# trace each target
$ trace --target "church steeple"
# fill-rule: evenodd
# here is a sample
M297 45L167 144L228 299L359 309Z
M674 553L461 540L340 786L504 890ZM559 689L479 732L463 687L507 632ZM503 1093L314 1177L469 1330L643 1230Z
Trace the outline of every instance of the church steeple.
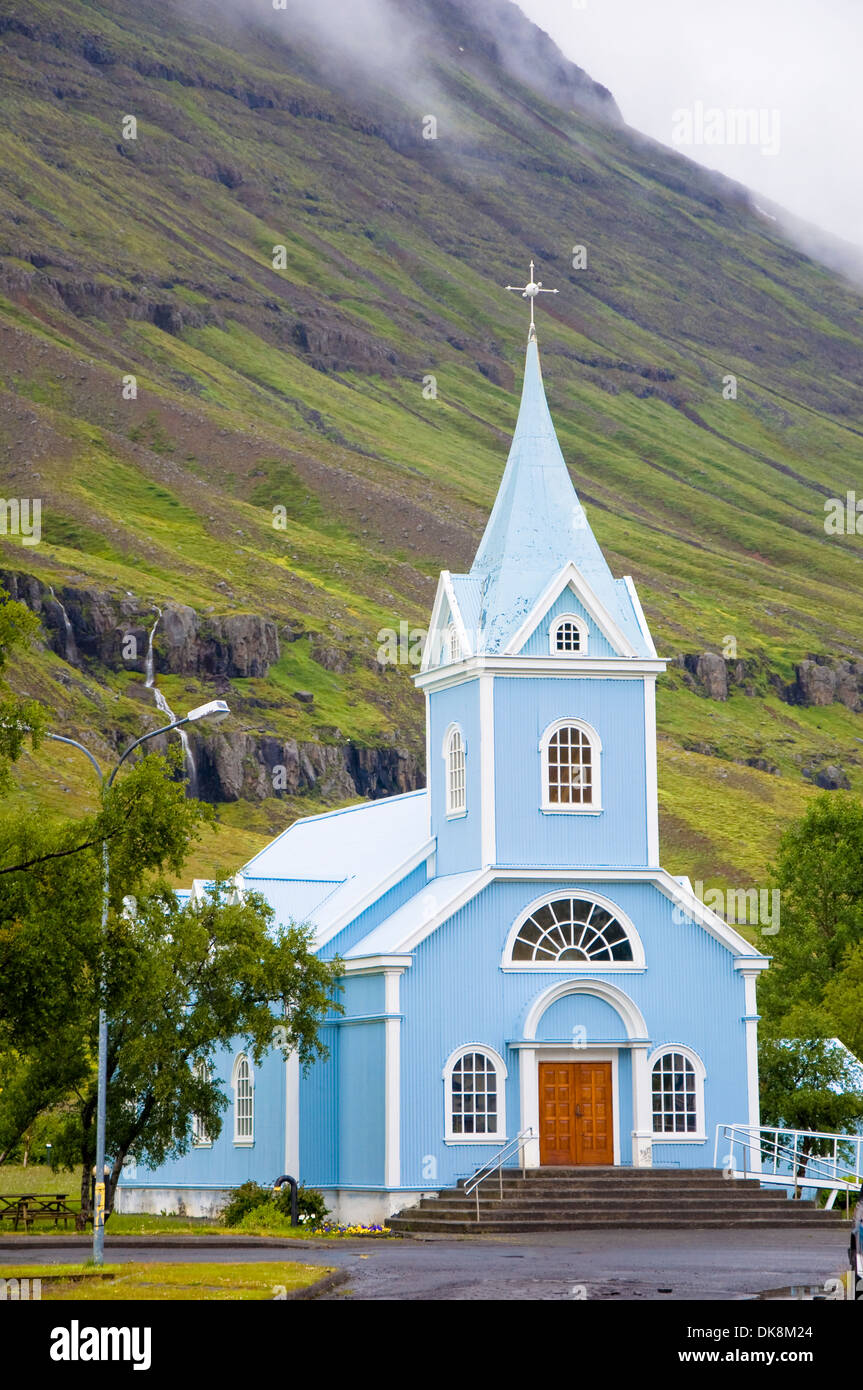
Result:
M469 575L482 584L480 649L490 654L503 650L509 637L516 631L547 586L568 562L572 562L617 623L631 631L629 603L621 604L619 589L592 531L566 467L545 396L535 329L532 324L526 355L522 396L516 427L498 494Z

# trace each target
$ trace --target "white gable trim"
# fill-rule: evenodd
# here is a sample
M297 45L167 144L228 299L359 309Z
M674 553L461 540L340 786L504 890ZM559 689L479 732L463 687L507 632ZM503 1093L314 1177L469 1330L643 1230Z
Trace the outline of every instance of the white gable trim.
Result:
M751 962L751 968L767 967L770 960L754 950L750 943L696 896L690 887L683 886L664 869L655 876L656 885L670 900L683 909L688 917L703 927L721 944L734 953L735 957ZM735 967L739 969L740 965L735 960Z
M671 901L684 908L686 915L734 955L734 968L742 972L763 970L769 966L769 958L755 951L749 943L720 917L684 888L665 869L559 869L551 868L521 869L487 868L477 874L458 894L442 905L421 926L415 927L393 946L389 954L396 956L412 951L488 885L496 880L527 882L536 881L574 883L652 882Z
M319 949L329 941L363 912L416 868L428 860L436 845L436 839L431 839L365 894L345 909L325 927L317 928L315 939L315 950Z
M504 655L517 655L553 604L568 586L572 590L586 611L617 653L625 657L635 657L637 653L629 640L574 564L569 562L547 588L504 650Z
M461 614L450 571L444 570L440 575L429 624L428 635L420 668L421 673L438 666L439 638L444 626L442 619L444 604L448 607L451 618L457 634L463 656L473 655L474 644L470 639ZM451 664L447 659L443 665Z
M624 576L624 583L629 594L638 624L650 655L656 658L657 654L646 620L643 610L633 579L629 576Z

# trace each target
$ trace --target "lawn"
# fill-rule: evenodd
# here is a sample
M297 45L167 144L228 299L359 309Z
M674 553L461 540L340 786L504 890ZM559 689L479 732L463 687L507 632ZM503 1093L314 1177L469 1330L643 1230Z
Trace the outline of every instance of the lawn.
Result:
M5 1278L41 1278L41 1301L199 1301L226 1300L257 1301L274 1300L285 1294L306 1288L333 1272L332 1268L281 1262L246 1264L197 1263L184 1264L136 1263L103 1266L99 1271L85 1265L74 1265L60 1269L55 1265L31 1265L6 1272Z

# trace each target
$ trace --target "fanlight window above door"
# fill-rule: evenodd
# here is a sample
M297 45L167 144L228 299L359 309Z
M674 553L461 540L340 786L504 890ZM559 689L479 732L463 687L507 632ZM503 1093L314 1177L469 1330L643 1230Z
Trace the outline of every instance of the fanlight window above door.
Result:
M633 962L632 944L625 928L611 912L592 899L566 896L552 900L535 909L520 927L512 948L512 961L551 965L556 964L618 962Z

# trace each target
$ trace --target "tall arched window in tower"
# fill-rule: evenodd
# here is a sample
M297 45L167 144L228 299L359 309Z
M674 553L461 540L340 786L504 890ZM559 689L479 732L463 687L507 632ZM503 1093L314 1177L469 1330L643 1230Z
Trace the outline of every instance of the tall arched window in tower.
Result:
M448 817L466 814L466 764L464 740L460 727L454 724L447 732L444 744L446 787L446 810Z
M234 1143L248 1145L254 1143L254 1079L249 1058L244 1054L239 1054L235 1061L233 1072L234 1104Z
M600 754L601 746L598 734L591 726L579 720L563 719L550 726L544 733L540 746L542 761L542 808L547 811L564 812L595 812L601 810Z

